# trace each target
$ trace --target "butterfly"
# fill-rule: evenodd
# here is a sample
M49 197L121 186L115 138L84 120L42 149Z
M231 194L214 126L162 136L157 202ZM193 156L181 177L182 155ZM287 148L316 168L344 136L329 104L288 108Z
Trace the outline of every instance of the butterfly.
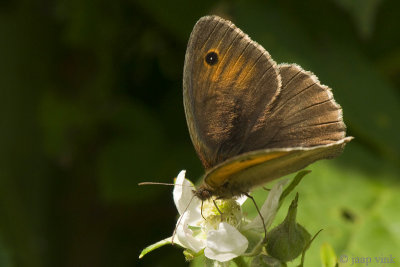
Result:
M224 199L246 194L253 188L278 178L297 171L318 160L333 158L339 155L352 137L346 137L346 127L343 120L341 107L335 102L330 88L321 84L315 74L304 70L298 64L277 64L263 47L252 40L231 22L216 16L206 16L199 19L191 33L186 52L183 79L183 96L185 112L190 135L196 151L205 169L202 185L193 193L202 200L214 197Z

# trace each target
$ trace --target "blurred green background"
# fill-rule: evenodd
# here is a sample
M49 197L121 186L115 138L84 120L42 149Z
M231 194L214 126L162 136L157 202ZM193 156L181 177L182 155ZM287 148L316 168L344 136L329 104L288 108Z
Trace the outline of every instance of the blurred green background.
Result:
M312 233L324 228L309 253L307 266L319 266L319 248L323 242L329 242L338 254L360 257L393 256L397 262L386 266L400 266L400 185L400 21L399 16L400 2L395 0L265 1L198 1L168 0L105 1L93 0L19 1L3 0L0 7L0 266L186 266L181 249L169 246L156 250L139 261L137 256L144 247L172 234L177 213L172 200L172 187L155 186L139 187L137 183L143 181L171 182L181 169L186 169L188 177L195 181L202 173L202 168L192 146L186 125L182 99L182 74L186 45L193 25L202 15L217 14L229 19L267 49L277 62L295 62L316 74L323 83L332 87L336 100L342 105L349 135L356 136L339 159L317 163L308 169L313 170L298 187L300 194L299 221Z

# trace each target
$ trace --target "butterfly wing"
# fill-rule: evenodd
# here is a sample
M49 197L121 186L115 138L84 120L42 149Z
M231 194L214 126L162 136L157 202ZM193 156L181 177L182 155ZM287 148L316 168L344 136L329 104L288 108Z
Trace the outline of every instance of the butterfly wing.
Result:
M208 16L200 19L194 27L189 41L185 59L183 86L184 104L190 134L196 150L206 169L210 169L233 157L253 151L263 150L295 148L300 152L304 148L318 148L325 146L329 147L322 153L311 154L323 158L336 156L335 144L344 142L346 128L343 122L341 108L335 101L329 87L320 84L316 76L294 64L283 64L278 66L264 49L231 23L216 16Z
M243 152L259 149L264 147L273 148L298 147L310 147L333 143L342 139L345 137L346 128L342 118L342 109L335 101L329 87L320 84L317 77L310 72L303 70L300 66L293 64L280 64L279 68L282 81L282 86L279 95L269 109L265 110L251 130L247 140L258 140L255 142L247 142L244 147Z
M205 185L213 194L221 198L229 198L247 192L252 188L297 171L302 169L319 159L330 158L334 157L341 153L346 143L350 141L353 137L347 137L338 141L323 145L305 148L303 147L280 149L271 149L259 150L245 153L230 159L216 166L207 172L204 178Z
M248 147L249 130L255 125L259 117L270 104L274 102L279 94L281 85L278 67L266 50L253 41L239 29L230 22L215 16L208 16L200 19L195 25L190 37L185 58L183 85L184 106L190 135L195 148L206 169L210 168L227 159L239 154Z

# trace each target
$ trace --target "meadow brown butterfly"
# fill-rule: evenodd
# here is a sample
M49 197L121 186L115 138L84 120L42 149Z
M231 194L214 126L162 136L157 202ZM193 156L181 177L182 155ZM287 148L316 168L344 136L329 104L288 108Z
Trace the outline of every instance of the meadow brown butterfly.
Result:
M333 158L341 153L345 145L353 137L346 137L346 128L342 118L342 109L335 101L330 88L321 84L313 73L304 70L296 64L276 64L264 48L252 40L232 23L217 16L204 16L196 23L189 39L185 59L183 83L183 93L185 112L191 138L195 148L206 170L202 185L195 191L195 195L203 200L214 196L218 198L231 198L248 192L252 188L299 170L320 159Z

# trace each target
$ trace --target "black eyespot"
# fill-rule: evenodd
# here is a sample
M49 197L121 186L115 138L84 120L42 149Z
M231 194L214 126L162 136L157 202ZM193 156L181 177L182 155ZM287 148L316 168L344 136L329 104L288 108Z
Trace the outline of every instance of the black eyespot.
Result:
M205 59L206 63L211 66L216 64L218 61L218 54L215 52L210 52L206 55Z

